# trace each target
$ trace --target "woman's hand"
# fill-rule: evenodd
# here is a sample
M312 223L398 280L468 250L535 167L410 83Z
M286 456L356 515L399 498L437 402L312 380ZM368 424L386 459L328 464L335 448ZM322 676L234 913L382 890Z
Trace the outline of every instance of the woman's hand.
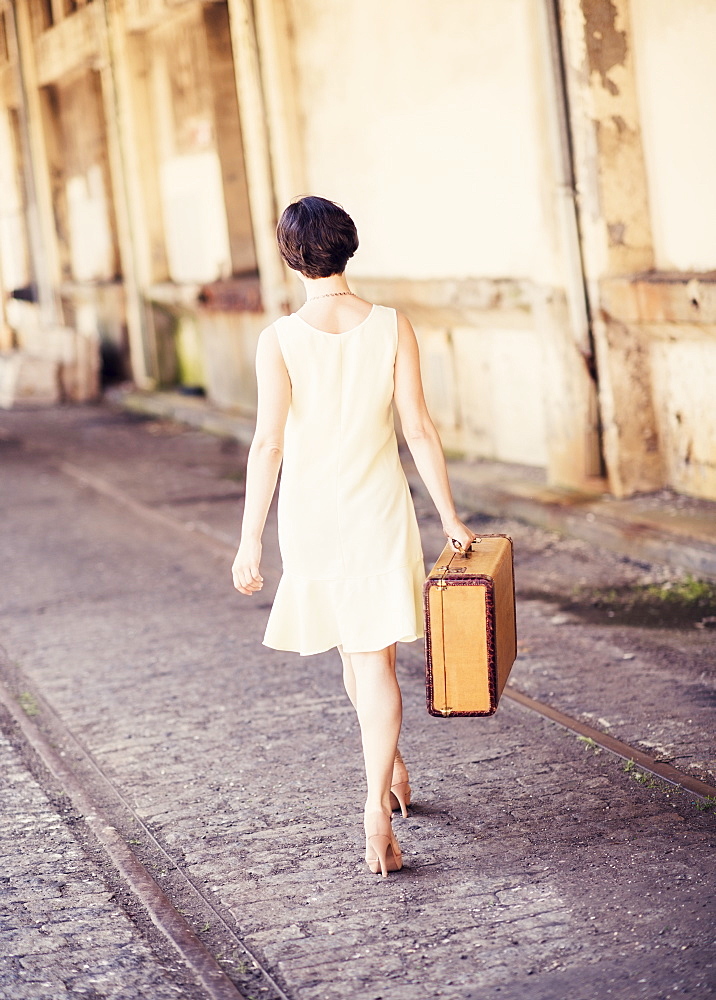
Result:
M456 517L448 522L443 522L443 530L448 540L460 543L463 549L467 549L476 537L476 533Z
M259 571L259 567L262 551L262 546L260 542L246 542L242 540L232 566L232 574L234 586L240 593L251 597L254 592L261 590L263 586L263 579Z

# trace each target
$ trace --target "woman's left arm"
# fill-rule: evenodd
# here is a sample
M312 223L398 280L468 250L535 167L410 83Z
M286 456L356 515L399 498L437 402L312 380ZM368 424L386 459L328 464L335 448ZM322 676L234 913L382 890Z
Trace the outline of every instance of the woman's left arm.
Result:
M250 596L263 587L263 580L259 569L262 549L261 538L274 492L283 455L284 430L291 399L291 383L280 348L275 328L271 326L265 329L260 336L257 349L256 366L258 389L258 402L256 428L247 460L244 512L240 545L232 566L232 574L235 588L241 593Z

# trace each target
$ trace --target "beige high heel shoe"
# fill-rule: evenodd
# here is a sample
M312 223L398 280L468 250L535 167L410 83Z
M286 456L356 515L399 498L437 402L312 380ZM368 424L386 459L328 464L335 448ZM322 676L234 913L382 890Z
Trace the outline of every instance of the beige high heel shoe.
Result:
M410 803L411 799L411 791L407 769L399 749L396 752L391 783L390 796L391 808L394 810L400 809L403 818L407 818L407 807Z
M365 860L371 872L375 874L380 873L385 879L389 872L399 871L402 867L402 855L401 850L392 828L391 818L382 812L375 811L365 814L366 849Z

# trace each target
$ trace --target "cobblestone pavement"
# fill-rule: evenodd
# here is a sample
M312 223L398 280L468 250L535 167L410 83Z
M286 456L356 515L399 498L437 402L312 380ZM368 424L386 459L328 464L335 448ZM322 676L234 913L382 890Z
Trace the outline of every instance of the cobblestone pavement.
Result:
M128 1000L147 997L158 1000L175 1000L186 993L186 982L177 975L177 970L163 965L144 943L142 936L115 900L96 865L88 858L67 824L77 819L48 798L8 739L0 736L0 858L0 999L5 1000L59 1000L63 997L104 997Z
M3 532L0 551L5 577L0 626L8 655L77 736L157 840L297 1000L503 997L596 1000L608 996L631 1000L713 995L713 819L679 793L635 782L610 756L588 751L573 737L508 701L488 720L439 720L426 716L419 644L400 649L406 720L403 748L416 794L409 820L395 819L407 867L384 882L370 875L361 859L361 768L357 728L341 686L336 653L303 659L260 647L261 630L278 576L274 532L265 544L267 592L244 602L230 589L229 558L209 549L197 534L150 522L56 470L63 458L114 484L138 501L223 537L235 537L241 497L240 458L234 445L164 424L90 409L2 414ZM512 676L519 686L573 714L588 713L610 724L613 735L657 742L674 754L698 752L697 773L708 774L714 743L704 713L710 690L707 634L604 627L557 613L548 591L549 578L640 580L658 572L515 524L518 543L520 586L527 592L538 579L545 594L520 602L522 655ZM183 881L166 872L141 836L137 850L180 908L190 908ZM239 979L241 958L231 953L218 925L195 928ZM424 516L426 555L440 550L436 524ZM142 961L135 959L122 978L130 986ZM62 938L61 927L49 924L48 938ZM116 996L100 985L95 996Z

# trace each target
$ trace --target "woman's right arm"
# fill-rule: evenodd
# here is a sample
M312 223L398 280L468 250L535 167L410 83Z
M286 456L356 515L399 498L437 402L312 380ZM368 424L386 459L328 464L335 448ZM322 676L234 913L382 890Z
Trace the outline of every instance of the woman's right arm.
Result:
M291 399L291 385L275 329L272 325L264 330L259 337L256 359L258 398L256 429L249 452L247 464L244 510L240 545L232 567L234 586L239 592L250 596L263 587L259 566L262 548L261 539L282 460L284 431Z
M400 417L403 434L413 457L417 469L438 511L446 537L457 541L465 548L475 537L475 533L458 519L449 483L444 454L438 433L428 412L424 397L417 340L412 326L404 316L398 313L398 344L395 366L395 403Z

